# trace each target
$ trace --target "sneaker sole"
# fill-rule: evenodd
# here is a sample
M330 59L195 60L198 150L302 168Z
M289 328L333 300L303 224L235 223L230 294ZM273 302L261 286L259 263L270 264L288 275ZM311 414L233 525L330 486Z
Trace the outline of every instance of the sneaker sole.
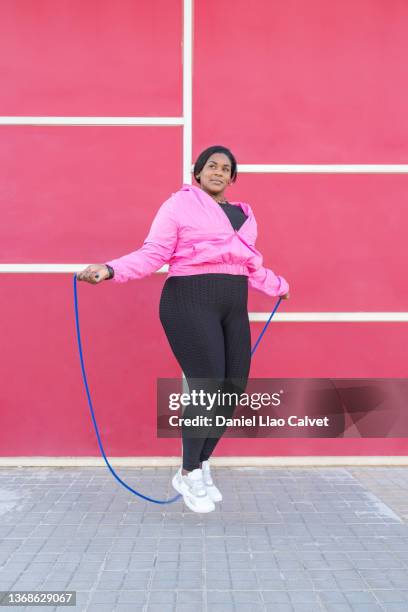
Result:
M208 495L213 502L217 502L222 501L223 498L221 493L212 493L208 486L207 488L207 491Z

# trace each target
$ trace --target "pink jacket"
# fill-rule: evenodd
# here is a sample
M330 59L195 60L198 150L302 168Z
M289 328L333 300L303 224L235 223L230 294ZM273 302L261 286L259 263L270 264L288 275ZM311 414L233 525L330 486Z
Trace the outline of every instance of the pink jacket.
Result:
M223 273L246 275L250 286L271 296L279 296L288 293L289 286L286 280L269 269L263 266L263 257L255 247L257 235L257 225L254 214L249 204L242 202L230 202L235 205L240 206L248 218L244 222L239 230L234 230L225 212L210 195L200 188L189 184L183 184L182 188L170 196L158 209L142 247L137 250L118 258L105 262L114 269L113 281L121 283L134 279L140 279L160 269L163 264L169 263L168 277L209 273Z

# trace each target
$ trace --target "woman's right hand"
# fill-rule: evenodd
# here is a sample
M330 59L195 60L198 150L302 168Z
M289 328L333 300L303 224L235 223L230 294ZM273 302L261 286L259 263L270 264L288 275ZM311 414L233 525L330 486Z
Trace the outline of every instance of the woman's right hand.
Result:
M78 280L83 280L92 284L96 284L101 282L109 278L110 274L108 269L106 265L102 264L91 264L84 269L76 275Z

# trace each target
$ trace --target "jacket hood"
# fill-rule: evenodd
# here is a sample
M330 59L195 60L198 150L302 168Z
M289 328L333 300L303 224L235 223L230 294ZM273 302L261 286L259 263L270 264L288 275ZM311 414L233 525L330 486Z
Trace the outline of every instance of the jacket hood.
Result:
M192 193L193 192L202 200L208 198L212 199L210 195L206 193L203 189L194 185L186 183L183 183L181 189L176 193L184 192L188 192ZM241 206L243 211L248 217L252 217L253 213L252 209L248 203L239 201L228 201L234 205Z

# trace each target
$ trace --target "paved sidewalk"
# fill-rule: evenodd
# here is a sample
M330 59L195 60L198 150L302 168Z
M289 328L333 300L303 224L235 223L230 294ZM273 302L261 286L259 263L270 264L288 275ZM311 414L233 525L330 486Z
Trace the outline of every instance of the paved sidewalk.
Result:
M408 611L408 468L383 467L361 468L213 468L215 479L225 498L213 512L205 515L191 513L181 501L168 505L151 504L133 495L119 484L106 468L0 468L0 590L76 590L77 607L0 607L0 610L79 610L89 612L135 612L195 612L264 611L283 612ZM123 480L144 494L162 499L175 495L170 480L177 468L116 468Z

